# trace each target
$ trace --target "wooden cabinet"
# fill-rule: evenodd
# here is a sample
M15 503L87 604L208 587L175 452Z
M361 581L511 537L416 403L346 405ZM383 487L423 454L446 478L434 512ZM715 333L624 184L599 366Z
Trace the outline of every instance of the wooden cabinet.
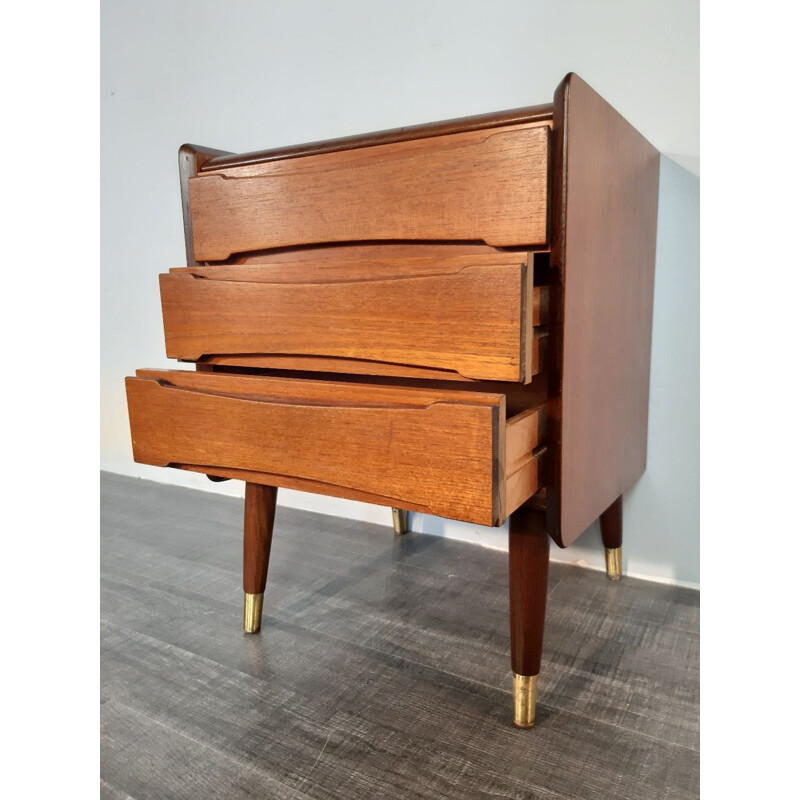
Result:
M235 154L185 145L179 155L188 265L173 267L159 277L167 355L195 365L196 370L140 370L127 383L134 456L140 462L245 480L252 498L269 486L268 502L246 504L245 530L263 530L263 537L245 537L245 564L269 558L268 547L248 553L249 541L271 541L275 487L289 487L496 526L510 516L511 647L516 724L532 725L544 627L548 536L566 547L602 514L610 577L620 572L621 496L645 468L649 369L659 157L657 151L580 78L571 74L557 87L553 103L459 120L255 153ZM245 572L246 631L258 630L267 561Z

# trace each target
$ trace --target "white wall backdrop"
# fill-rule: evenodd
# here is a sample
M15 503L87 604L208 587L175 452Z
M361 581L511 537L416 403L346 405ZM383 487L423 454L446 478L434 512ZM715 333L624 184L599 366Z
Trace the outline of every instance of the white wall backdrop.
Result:
M658 234L648 468L643 478L625 497L625 567L628 574L699 586L699 7L690 0L587 2L520 0L407 0L403 2L296 0L102 0L101 149L101 467L105 470L240 496L244 486L235 482L213 484L203 476L134 464L131 454L123 380L138 367L174 367L165 357L157 274L185 262L177 167L177 148L186 141L233 151L254 150L551 101L555 86L569 70L580 74L662 151ZM391 524L387 508L282 490L280 504ZM412 528L505 548L505 529L489 529L412 514ZM599 531L590 530L569 550L553 549L553 558L603 567Z

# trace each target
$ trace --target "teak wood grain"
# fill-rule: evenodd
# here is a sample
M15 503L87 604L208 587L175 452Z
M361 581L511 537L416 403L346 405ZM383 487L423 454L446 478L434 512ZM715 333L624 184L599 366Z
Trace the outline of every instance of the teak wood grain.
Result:
M494 246L541 245L547 242L549 123L536 122L429 138L218 169L198 174L188 181L195 258L200 261L219 261L239 252L319 242L379 240L480 240Z
M185 144L180 147L178 158L185 247L186 251L187 265L192 266L198 263L195 258L192 231L192 220L189 203L188 180L198 174L203 165L215 157L232 155L227 151L205 148L190 144Z
M556 91L554 107L553 214L550 297L548 450L551 464L547 481L547 526L556 543L566 547L593 523L645 470L659 168L659 152L577 75L569 74Z
M205 171L277 161L304 156L363 148L465 132L533 123L550 124L553 113L553 106L549 103L482 114L343 137L238 154L230 153L220 153L201 164L200 170Z
M260 370L199 362L194 367L219 375L229 374L240 375L265 375L281 378L299 378L319 383L323 381L331 381L358 385L394 387L401 390L406 388L421 389L425 391L435 390L466 392L471 395L477 391L505 395L508 420L536 406L547 406L547 383L545 374L535 375L530 384L491 381L469 382L449 379L407 378L403 377L350 374L344 375L331 372L303 372L295 370Z
M245 488L243 554L243 591L252 594L262 594L266 586L276 509L277 487L247 482Z
M507 254L509 250L478 243L445 241L437 242L391 242L343 242L296 246L240 253L227 260L225 264L258 264L300 262L312 265L328 261L345 262L357 262L370 261L381 262L430 258L447 259L456 257ZM547 245L530 249L540 254L547 252Z
M521 675L538 675L540 671L544 632L547 596L550 548L545 516L542 511L524 507L512 514L509 523L509 600L511 665L514 673Z
M305 488L334 495L368 497L379 504L416 509L443 516L490 525L500 524L509 512L538 489L539 429L525 417L506 426L505 395L479 392L429 390L197 372L142 370L126 381L135 461L162 466L179 466L225 477L238 477L257 483L295 488L301 480ZM507 442L511 442L515 471L523 470L531 483L522 489L516 484L511 498L506 494ZM526 448L531 457L520 466L520 455Z
M218 367L231 367L249 370L268 370L272 372L300 373L297 377L303 377L302 373L317 373L320 378L324 374L336 379L363 376L373 379L378 377L399 378L410 381L420 379L431 381L448 380L452 385L460 382L471 383L477 382L458 373L429 368L348 358L338 358L318 356L275 354L242 354L238 355L205 356L196 363L197 370ZM531 372L535 378L545 360L548 336L546 327L534 328L530 354ZM481 379L479 388L497 392L497 381L492 381L493 388L487 388ZM316 377L312 374L306 377Z
M439 370L470 379L528 382L538 367L538 339L534 350L533 328L542 321L546 289L532 287L532 259L514 253L446 259L416 259L298 265L294 263L205 267L173 270L160 278L167 356L190 361L213 356L248 356L241 364L281 364L252 356L306 357L309 368L327 369L331 359L357 360L357 370L369 374L374 364L380 374L409 374L409 370ZM224 357L216 363L237 363Z

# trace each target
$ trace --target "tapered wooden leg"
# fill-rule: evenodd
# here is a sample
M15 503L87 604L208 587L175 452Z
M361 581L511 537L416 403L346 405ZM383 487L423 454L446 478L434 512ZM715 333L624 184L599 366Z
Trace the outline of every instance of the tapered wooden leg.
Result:
M546 531L544 512L521 507L511 515L509 525L510 630L514 699L514 724L521 728L533 727L537 697L537 680L540 669L543 641L549 565L549 538Z
M397 508L392 508L393 522L395 535L402 535L408 532L408 512L405 510Z
M600 525L602 538L605 549L607 576L610 580L620 580L622 576L622 560L621 556L622 536L622 496L619 496L600 517Z
M245 490L243 577L244 599L244 633L256 633L260 628L263 603L263 595L266 584L276 505L277 488L247 482Z

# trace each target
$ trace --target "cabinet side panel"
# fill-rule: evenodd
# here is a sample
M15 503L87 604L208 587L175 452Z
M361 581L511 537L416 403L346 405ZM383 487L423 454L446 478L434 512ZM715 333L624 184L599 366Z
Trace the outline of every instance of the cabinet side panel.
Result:
M188 266L196 266L198 263L195 258L192 229L192 222L189 204L188 184L189 178L196 176L203 165L212 158L230 155L230 152L209 148L205 148L190 144L185 144L180 147L178 158L185 245Z
M552 466L548 491L548 527L555 540L563 546L570 544L645 471L659 164L659 152L581 79L570 74L557 90L554 119L555 159L553 263L560 327L550 404L554 439L561 445Z

